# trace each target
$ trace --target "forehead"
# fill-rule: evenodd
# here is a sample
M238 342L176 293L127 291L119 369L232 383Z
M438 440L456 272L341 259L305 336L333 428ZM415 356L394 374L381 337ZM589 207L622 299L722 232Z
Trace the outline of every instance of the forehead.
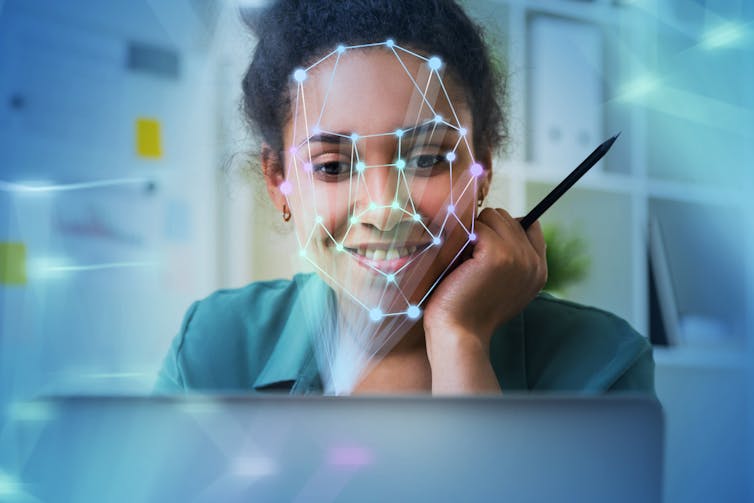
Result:
M350 49L341 52L335 51L306 70L304 81L299 82L294 77L292 92L293 102L291 118L287 126L287 139L298 143L311 135L312 129L365 136L414 127L438 117L452 126L466 128L470 126L470 114L461 90L444 71L441 61L402 49L381 47Z

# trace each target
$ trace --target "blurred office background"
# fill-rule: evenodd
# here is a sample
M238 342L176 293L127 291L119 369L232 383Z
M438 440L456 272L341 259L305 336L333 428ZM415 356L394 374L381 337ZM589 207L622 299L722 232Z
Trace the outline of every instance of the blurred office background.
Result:
M254 148L239 113L240 81L255 41L246 25L263 2L194 0L121 0L109 1L0 0L0 408L0 446L8 440L9 423L42 419L19 404L24 399L46 393L147 393L188 304L216 290L292 274L301 265L292 258L295 248L253 172ZM609 155L543 218L549 233L574 246L549 245L560 281L551 288L559 295L618 313L656 344L657 392L666 409L666 501L754 501L754 206L754 3L743 0L470 0L463 3L487 28L497 56L507 71L510 144L496 161L494 187L489 203L522 215L599 143L619 130L623 133ZM23 490L21 453L0 450L0 498Z

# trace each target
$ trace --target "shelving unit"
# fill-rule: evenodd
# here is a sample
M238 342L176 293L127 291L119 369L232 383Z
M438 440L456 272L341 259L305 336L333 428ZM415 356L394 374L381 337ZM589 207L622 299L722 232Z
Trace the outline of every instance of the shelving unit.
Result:
M562 293L569 299L603 308L625 317L640 333L650 336L649 221L659 221L677 307L676 320L687 329L678 346L654 347L657 392L666 414L664 500L669 501L747 500L754 496L754 483L747 476L754 464L754 321L754 172L751 168L754 157L754 70L751 65L751 47L725 47L721 40L734 40L738 26L733 4L671 0L655 2L609 1L469 0L463 3L493 33L498 56L507 64L510 146L496 161L494 179L488 205L505 207L515 214L523 215L604 139L619 131L623 133L607 157L541 218L544 223L554 223L579 232L586 238L593 263L586 280ZM530 23L539 16L601 27L604 63L593 71L602 84L602 136L584 147L581 157L554 156L558 165L545 165L527 142L543 127L529 105L543 87L531 84L541 62L532 60ZM553 91L568 100L579 94L562 88L567 79L552 79ZM737 3L741 13L754 17L754 5ZM553 142L552 149L572 152L573 148ZM555 138L573 137L574 131L559 131ZM732 30L726 36L715 35L721 28Z

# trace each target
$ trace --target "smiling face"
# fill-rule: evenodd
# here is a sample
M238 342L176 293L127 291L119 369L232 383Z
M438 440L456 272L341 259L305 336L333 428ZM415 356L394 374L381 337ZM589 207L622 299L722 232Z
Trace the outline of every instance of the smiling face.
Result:
M472 151L472 118L461 91L448 78L442 79L442 62L436 58L425 58L399 47L383 45L367 48L340 48L307 70L298 70L292 75L291 116L284 128L283 172L266 170L269 190L278 207L287 204L292 214L302 259L308 261L340 296L350 299L376 322L385 315L402 314L415 319L432 288L474 236L473 231L477 199L486 192L489 179L489 154L475 160Z

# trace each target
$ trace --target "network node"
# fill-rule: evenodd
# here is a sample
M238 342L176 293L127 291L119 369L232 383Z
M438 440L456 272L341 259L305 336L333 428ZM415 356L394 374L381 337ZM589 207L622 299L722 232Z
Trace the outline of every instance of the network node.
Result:
M395 274L391 273L386 276L386 281L389 283L394 283L396 280Z
M366 167L364 162L362 161L358 161L356 164L355 169L356 167L356 171L360 173L364 171Z
M416 212L413 216L413 220L419 222L417 221L421 221L421 215L417 213Z
M392 48L394 45L395 44L393 39L388 39L385 41L385 45L390 48Z
M460 136L465 136L467 133L467 129L463 127L461 127L458 131Z
M336 49L337 53L342 54L346 51L346 47L345 46L341 44L342 45L338 45Z
M352 224L357 224L359 220L357 216L353 215L352 217L351 215L350 222Z
M412 319L418 319L421 315L421 310L418 306L414 305L409 305L406 313L409 318Z
M312 172L313 170L313 166L311 162L305 162L303 166L304 171L308 172Z
M305 70L301 68L295 70L293 75L294 79L295 80L300 83L304 82L307 78L307 74Z
M449 213L453 213L455 210L455 205L453 204L449 204L447 208L448 212Z
M428 63L429 67L433 70L438 70L442 65L442 61L439 57L435 56L429 58Z
M373 211L377 209L377 204L374 202L370 202L369 206L369 210Z
M398 159L396 162L396 168L400 170L404 169L406 164L404 159Z
M483 169L482 165L478 163L473 163L470 168L470 174L475 177L477 177L481 176L484 170Z
M451 151L446 154L446 159L451 162L455 160L456 159L456 155L455 153Z
M358 141L360 137L359 136L357 133L352 133L350 136L351 139L354 143Z
M299 252L299 256L302 257L306 257L306 251L304 249L300 249Z
M322 224L323 222L323 217L319 215L318 214L315 218L315 222L318 224Z
M441 244L441 240L440 237L433 237L432 244L436 246L438 246Z
M436 115L435 115L434 119L433 119L436 124L438 124L442 123L444 119L443 119L442 115L438 115L440 114Z
M288 150L291 155L295 155L296 154L298 150L296 146L290 146Z
M321 128L318 126L320 125L316 125L312 127L312 131L311 131L313 135L317 135L321 133Z
M477 234L473 232L468 235L469 241L474 242L477 240Z
M400 205L398 201L393 201L391 205L391 208L396 210L399 209L400 209Z
M404 135L404 131L402 129L398 129L393 133L397 136L396 137L400 138Z
M381 320L382 319L384 315L381 309L379 308L374 308L370 310L369 315L371 320L376 322Z
M279 189L282 194L285 195L289 195L292 191L292 184L288 181L284 181L279 185Z

